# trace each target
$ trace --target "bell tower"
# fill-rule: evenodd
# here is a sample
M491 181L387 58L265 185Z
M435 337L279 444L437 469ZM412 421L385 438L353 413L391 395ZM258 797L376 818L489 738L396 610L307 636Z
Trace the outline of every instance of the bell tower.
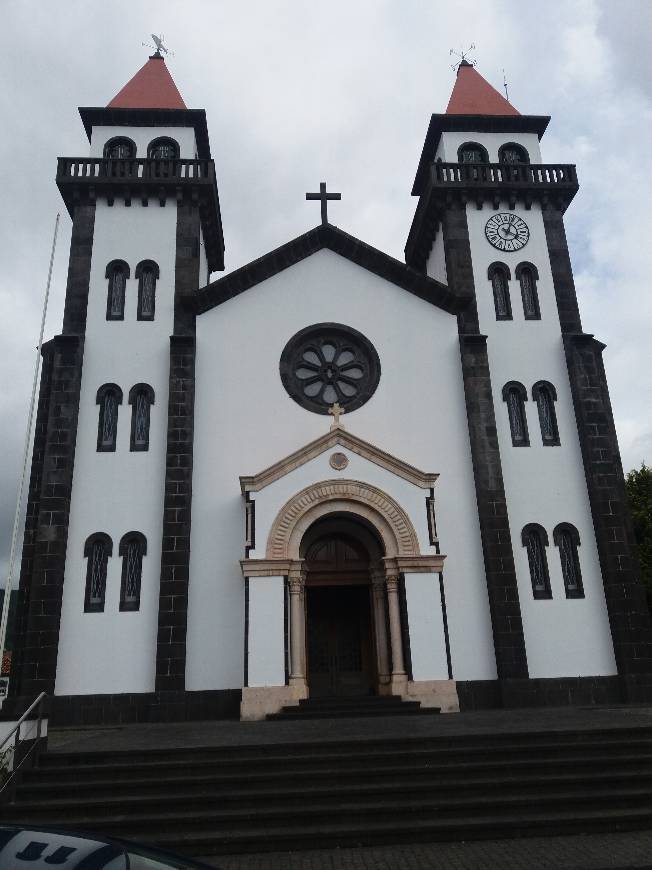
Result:
M583 333L562 217L579 189L574 165L543 163L539 144L550 119L546 116L521 114L463 58L445 114L431 117L412 192L419 199L405 249L407 264L447 284L466 303L458 316L462 369L498 675L505 703L523 704L537 687L537 678L557 681L561 695L582 692L572 681L578 676L619 674L624 699L636 699L641 675L652 671L650 621L643 590L637 576L620 459L601 356L604 345Z
M62 335L45 344L21 577L20 653L13 693L32 697L41 691L65 696L184 689L185 658L178 653L185 633L190 527L194 389L195 321L185 302L215 271L224 269L224 248L218 192L204 109L188 109L158 50L105 107L79 109L90 144L89 157L59 157L56 181L73 223ZM90 654L94 667L85 667Z

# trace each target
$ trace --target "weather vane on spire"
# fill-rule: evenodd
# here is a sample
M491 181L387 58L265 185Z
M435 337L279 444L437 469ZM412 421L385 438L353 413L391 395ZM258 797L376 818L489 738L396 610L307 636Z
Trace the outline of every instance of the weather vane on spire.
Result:
M450 48L449 55L453 55L459 58L459 61L451 65L451 69L456 70L463 64L473 66L475 66L477 61L468 57L469 53L476 50L476 46L472 43L466 51L456 51Z
M151 36L155 45L153 46L143 42L142 45L151 49L154 49L154 57L162 58L165 55L169 55L174 58L174 53L165 47L164 42L164 37L161 33L160 37L152 33Z

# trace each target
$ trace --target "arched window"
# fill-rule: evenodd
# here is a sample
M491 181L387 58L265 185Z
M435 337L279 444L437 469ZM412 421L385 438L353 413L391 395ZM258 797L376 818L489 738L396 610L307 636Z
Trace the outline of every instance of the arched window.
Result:
M154 403L155 396L152 387L146 384L141 383L133 386L129 393L129 403L132 407L130 451L147 451L149 447L150 413L150 408Z
M467 142L460 146L458 150L458 161L461 163L488 163L488 154L485 148L480 144L473 142Z
M532 398L537 404L542 440L544 446L556 446L560 444L555 407L554 403L557 399L557 395L553 385L544 381L539 381L532 387Z
M158 265L154 262L150 260L144 260L138 264L135 271L135 275L138 280L138 295L137 320L150 321L154 320L155 312L155 298L156 282L160 274Z
M118 408L122 403L123 395L120 387L115 384L105 384L97 391L96 402L99 407L97 452L108 452L115 451L116 446L118 415Z
M488 269L488 277L492 285L496 317L497 320L512 320L512 315L509 287L509 281L511 278L510 269L503 263L492 263Z
M125 261L119 260L113 260L106 266L105 276L108 280L106 320L124 320L124 315L126 285L126 281L130 276L130 270L128 265Z
M502 397L507 406L508 416L512 441L512 446L529 446L529 439L525 406L525 401L527 401L527 392L524 386L518 382L508 382L503 388L502 393Z
M534 599L547 599L552 597L549 576L546 552L548 544L548 537L544 528L537 524L532 523L525 526L522 531L522 545L526 548Z
M139 532L133 531L124 535L120 542L119 549L119 554L122 558L122 565L120 599L119 611L139 611L142 573L142 561L147 552L147 544L145 536Z
M112 540L106 533L93 533L86 541L84 547L84 555L87 559L87 564L84 612L100 612L104 610L105 601L108 559L112 554Z
M516 277L520 284L524 316L526 320L537 320L541 318L539 304L537 285L536 282L539 277L536 267L530 263L520 263L515 270Z
M175 159L179 157L179 147L176 141L168 137L162 137L154 140L148 145L148 157L154 159Z
M133 140L126 137L117 137L109 140L104 147L104 158L113 159L129 159L136 157L136 146Z
M553 542L559 549L562 573L565 591L567 598L584 598L584 594L581 573L578 550L580 543L579 533L575 527L568 523L559 523L553 531Z
M499 148L499 162L512 164L515 163L529 163L529 156L527 150L521 145L514 143L506 143Z

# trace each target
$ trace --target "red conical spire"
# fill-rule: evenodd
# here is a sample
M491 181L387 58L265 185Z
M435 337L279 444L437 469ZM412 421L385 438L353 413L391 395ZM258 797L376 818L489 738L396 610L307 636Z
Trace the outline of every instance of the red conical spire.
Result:
M162 57L156 52L108 104L107 108L150 109L183 109L187 108L170 74Z
M471 64L464 60L458 67L456 81L446 111L446 115L479 115L516 116L520 114L510 103L481 76Z

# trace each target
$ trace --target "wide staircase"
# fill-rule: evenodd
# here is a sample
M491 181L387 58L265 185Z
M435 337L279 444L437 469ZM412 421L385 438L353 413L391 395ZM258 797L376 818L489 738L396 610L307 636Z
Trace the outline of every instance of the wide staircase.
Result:
M345 725L325 721L323 738L316 723L261 723L259 743L172 749L54 752L43 754L38 767L25 773L13 803L0 807L3 821L98 832L159 845L187 854L204 855L373 844L627 830L652 826L652 727L528 733L440 734L416 736L419 721L401 718L392 734L377 736L378 720L368 720L367 733L340 739L331 729ZM297 728L307 729L299 741Z
M285 706L278 713L267 715L269 721L282 720L304 720L350 718L360 718L394 716L440 714L440 708L424 708L418 700L404 700L399 696L370 696L334 697L326 697L302 699L298 704Z

